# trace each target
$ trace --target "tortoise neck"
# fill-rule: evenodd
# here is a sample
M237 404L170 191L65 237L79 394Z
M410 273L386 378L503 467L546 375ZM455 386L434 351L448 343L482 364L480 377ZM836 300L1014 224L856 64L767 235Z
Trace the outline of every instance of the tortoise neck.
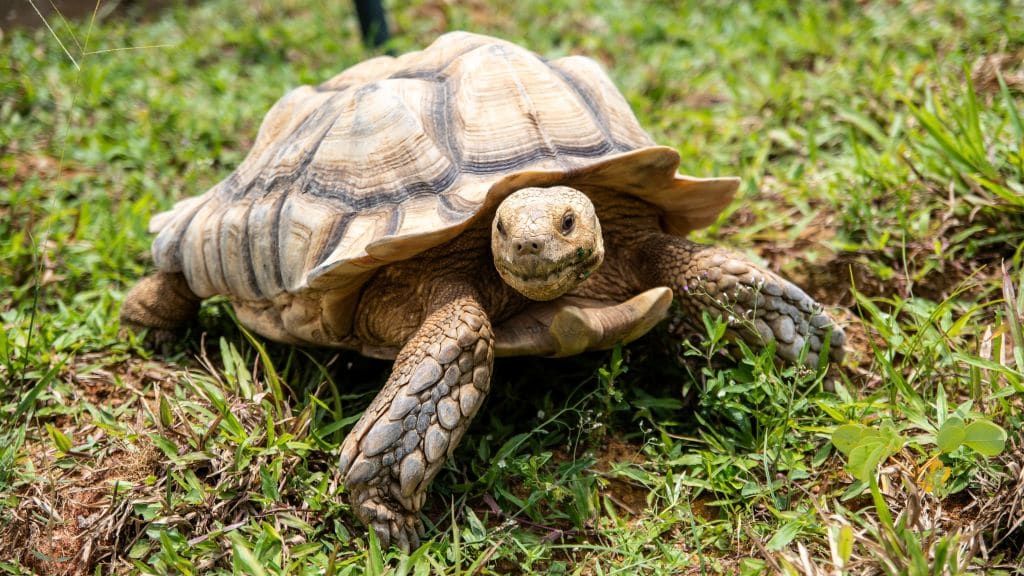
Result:
M356 337L364 343L381 346L401 346L420 326L431 313L455 299L470 295L478 302L493 323L509 317L526 305L527 300L502 281L492 262L490 248L490 227L488 222L476 223L453 240L410 259L392 264L379 269L363 289L356 316Z

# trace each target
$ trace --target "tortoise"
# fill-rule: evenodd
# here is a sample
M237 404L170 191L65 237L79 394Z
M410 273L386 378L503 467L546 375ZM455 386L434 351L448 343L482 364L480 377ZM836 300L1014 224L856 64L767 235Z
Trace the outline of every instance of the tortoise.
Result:
M415 548L423 531L418 516L431 481L455 449L488 392L494 356L563 356L613 347L637 339L675 310L682 321L699 325L704 312L729 318L730 333L756 347L773 346L780 360L812 363L842 357L844 334L822 307L796 286L738 253L686 240L687 233L711 224L737 191L738 178L698 178L676 174L681 157L673 148L658 146L642 128L622 95L596 61L578 55L548 60L510 42L470 33L446 33L421 52L368 59L315 87L302 86L284 95L267 114L249 154L233 173L204 194L183 200L152 219L154 274L142 279L125 298L120 318L124 327L163 335L193 320L202 298L229 295L240 323L271 341L352 349L372 357L395 359L392 374L340 447L339 472L356 515L387 544Z

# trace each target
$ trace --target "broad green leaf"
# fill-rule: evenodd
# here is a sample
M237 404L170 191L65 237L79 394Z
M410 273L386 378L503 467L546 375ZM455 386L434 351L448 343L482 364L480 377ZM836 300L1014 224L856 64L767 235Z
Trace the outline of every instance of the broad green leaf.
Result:
M1005 431L1002 428L988 420L978 420L966 426L963 444L973 449L984 456L995 456L1001 453L1004 449L1007 436Z
M894 453L900 449L905 443L905 439L890 425L883 425L880 431L879 435L884 443L887 451L887 455Z
M862 442L866 434L874 432L867 427L861 424L845 424L837 428L833 433L832 438L832 442L840 452L848 456L853 449Z
M965 427L963 421L957 417L952 417L947 419L939 430L936 436L936 442L940 450L944 453L951 453L961 446L965 437Z
M145 540L139 540L129 549L128 558L137 559L143 558L150 554L152 549L152 543Z
M811 460L811 466L816 468L824 464L824 463L832 452L832 446L828 443L823 443L815 452Z
M781 527L772 537L767 544L767 549L774 551L779 551L785 548L799 533L801 526L798 522L788 522Z
M767 565L766 562L760 559L752 558L745 558L740 563L740 570L739 572L740 576L760 575L766 573L766 569Z
M134 483L125 480L119 479L114 480L110 482L112 489L115 494L122 494L131 490L135 487Z
M875 471L882 460L889 455L887 444L879 440L863 442L852 450L850 454L847 469L854 477L860 480L867 481L874 476Z
M176 460L179 456L177 445L174 442L163 436L158 434L150 435L150 438L153 442L170 460Z

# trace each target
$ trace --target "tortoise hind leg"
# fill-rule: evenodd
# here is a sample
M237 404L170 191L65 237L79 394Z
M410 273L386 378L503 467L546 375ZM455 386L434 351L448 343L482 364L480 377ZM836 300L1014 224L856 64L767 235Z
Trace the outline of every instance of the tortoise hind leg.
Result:
M843 358L845 337L841 328L835 324L819 304L798 287L737 253L711 246L702 245L668 234L655 234L643 244L641 261L647 281L657 285L666 285L672 288L688 324L699 329L703 311L729 318L731 330L751 346L761 349L773 340L776 344L776 356L788 361L797 361L806 345L808 351L804 361L810 365L816 364L826 341L830 341L829 354L831 360L838 361Z
M130 291L123 302L120 315L122 328L134 331L149 330L149 339L155 344L162 344L173 340L174 331L190 323L197 316L201 299L191 291L184 276L179 273L158 272L140 280Z

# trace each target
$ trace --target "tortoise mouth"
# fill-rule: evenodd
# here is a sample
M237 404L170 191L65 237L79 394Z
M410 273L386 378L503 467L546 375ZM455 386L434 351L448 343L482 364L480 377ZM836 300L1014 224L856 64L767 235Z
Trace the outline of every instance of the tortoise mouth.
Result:
M498 273L506 283L521 294L532 300L545 301L557 298L568 292L588 278L603 262L603 250L578 248L567 256L556 261L535 257L521 258L514 261L496 259L495 263Z
M532 261L521 259L518 264L528 264L517 269L509 266L509 262L505 262L505 271L519 280L533 283L553 280L560 276L564 276L565 271L571 268L580 269L579 281L585 279L601 262L603 255L591 249L587 250L580 248L570 255L555 262L539 258Z

